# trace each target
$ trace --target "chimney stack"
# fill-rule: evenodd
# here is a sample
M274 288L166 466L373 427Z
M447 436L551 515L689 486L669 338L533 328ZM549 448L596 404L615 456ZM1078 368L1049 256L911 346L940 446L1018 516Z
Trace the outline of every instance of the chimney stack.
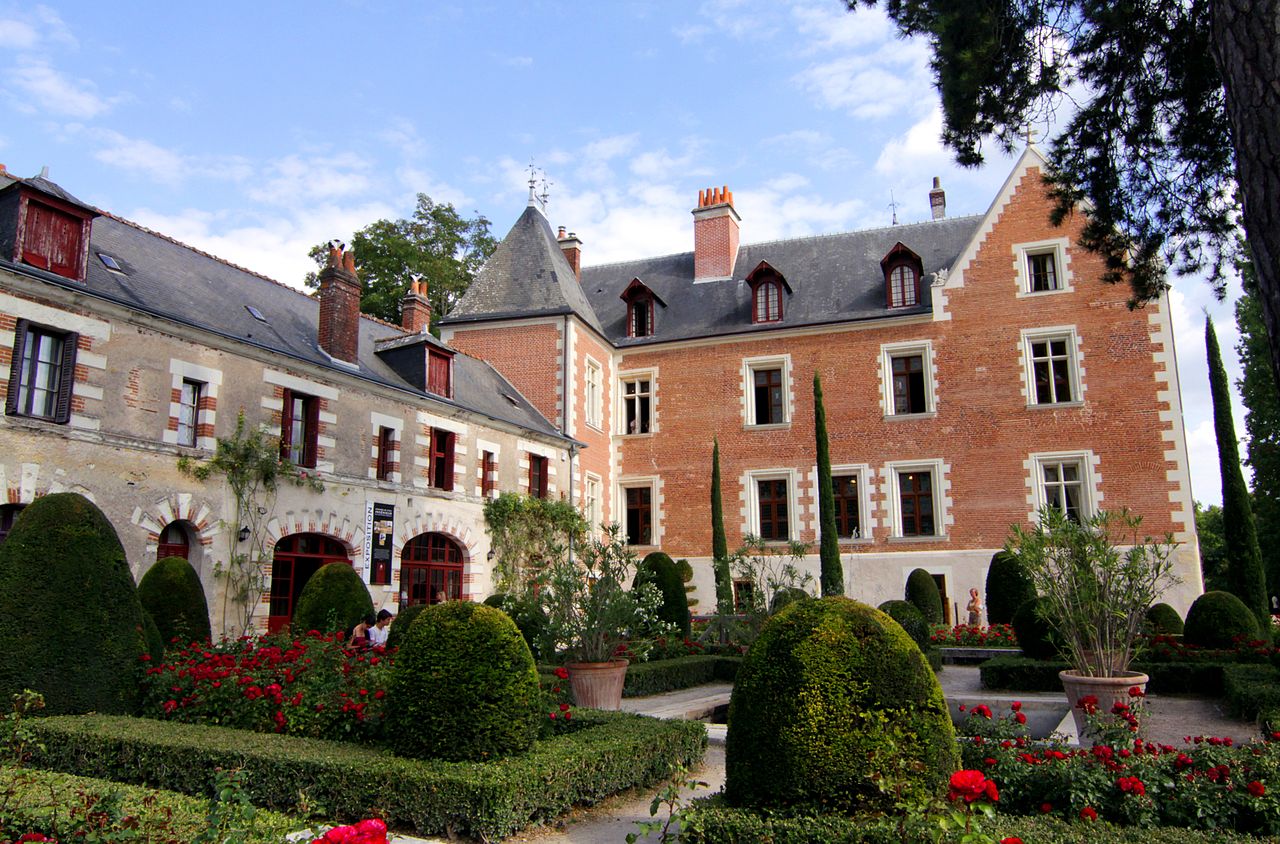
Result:
M411 281L410 288L402 300L401 306L402 314L402 329L408 334L420 334L428 332L430 327L431 309L428 297L428 282L424 279Z
M946 205L945 191L940 187L940 177L933 177L933 188L929 194L929 201L933 220L945 219Z
M732 278L738 251L740 218L734 208L732 192L725 186L721 188L710 188L699 191L697 208L693 209L694 223L694 281Z
M326 265L319 275L319 321L318 342L321 349L335 359L355 364L358 360L361 285L355 267L354 252L336 243L331 243Z
M581 266L582 242L573 231L566 233L565 226L559 226L557 240L569 264L573 270L578 281L581 282Z

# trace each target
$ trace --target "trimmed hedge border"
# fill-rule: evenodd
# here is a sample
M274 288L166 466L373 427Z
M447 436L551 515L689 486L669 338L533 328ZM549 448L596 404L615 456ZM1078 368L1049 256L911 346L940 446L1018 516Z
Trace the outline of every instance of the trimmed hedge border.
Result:
M30 762L37 767L196 794L206 794L216 767L241 767L247 775L247 792L254 805L285 813L296 809L303 796L335 820L356 821L376 809L390 826L429 835L465 835L495 841L526 826L561 815L577 804L588 804L630 788L664 782L674 765L696 766L706 747L705 726L698 722L666 721L626 714L582 710L575 715L573 731L537 743L528 754L494 763L455 763L404 759L384 750L353 744L116 716L69 716L34 719L29 724L43 748L35 751Z
M802 817L784 817L728 807L716 797L696 801L682 817L682 841L691 844L754 844L765 841L775 844L898 844L904 840L930 840L937 827L908 825L906 839L898 832L896 819L874 818L854 818L838 815L821 815ZM1149 829L1117 826L1102 821L1070 822L1055 817L1020 817L998 814L992 821L983 820L983 830L992 832L994 838L1017 837L1036 844L1094 844L1100 840L1116 844L1145 844L1156 841L1166 844L1257 844L1260 839L1245 834L1221 830L1195 830L1167 827Z
M640 697L717 682L733 682L742 661L741 657L710 655L696 655L684 657L632 664L628 668L624 683L623 697Z
M1224 696L1224 672L1234 668L1257 669L1265 666L1215 662L1137 662L1132 665L1132 669L1146 674L1151 678L1146 690L1159 694L1193 693L1210 696ZM979 666L982 687L986 689L1031 692L1061 692L1063 687L1057 673L1070 667L1066 662L1036 660L1021 656L1000 656L988 660ZM1280 706L1280 694L1275 699Z
M1229 713L1235 717L1269 721L1274 718L1274 714L1268 714L1261 720L1259 716L1280 709L1280 670L1268 665L1247 664L1228 666L1223 672L1223 692Z

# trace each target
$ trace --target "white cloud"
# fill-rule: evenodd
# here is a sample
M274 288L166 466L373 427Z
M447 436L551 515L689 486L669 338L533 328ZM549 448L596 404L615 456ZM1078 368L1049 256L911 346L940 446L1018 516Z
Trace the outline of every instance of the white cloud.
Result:
M896 37L896 28L881 9L858 8L854 14L838 5L816 6L797 4L791 11L797 27L810 51L839 50L885 44Z
M289 155L271 162L266 167L266 176L248 192L249 198L255 201L290 208L300 207L312 201L333 201L346 197L354 197L368 192L372 186L369 174L373 169L372 162L351 153L311 156Z
M922 103L932 102L931 78L927 68L928 48L922 41L894 43L893 50L882 49L868 54L847 55L810 65L794 77L794 82L828 108L845 110L856 117L865 119L880 118L917 111Z
M33 49L38 45L40 38L35 27L23 21L11 19L0 19L0 49L7 49L24 51Z
M24 59L11 71L9 81L12 86L23 93L26 97L15 98L15 105L30 114L36 110L26 99L38 103L40 112L71 116L77 119L92 119L109 110L114 105L115 100L104 98L97 93L94 84L87 80L72 80L55 69L43 60Z
M56 11L45 5L38 5L24 13L6 18L0 18L0 49L9 49L17 51L31 51L47 43L55 43L74 47L78 46L77 41Z
M875 172L886 175L897 175L906 172L931 172L948 167L953 159L951 153L944 148L941 139L943 120L940 106L935 106L928 115L911 126L906 133L889 141L882 149L875 165Z
M113 167L143 174L156 181L171 186L176 186L190 174L191 165L183 156L143 139L130 138L112 130L95 130L90 133L105 144L93 154L96 159Z

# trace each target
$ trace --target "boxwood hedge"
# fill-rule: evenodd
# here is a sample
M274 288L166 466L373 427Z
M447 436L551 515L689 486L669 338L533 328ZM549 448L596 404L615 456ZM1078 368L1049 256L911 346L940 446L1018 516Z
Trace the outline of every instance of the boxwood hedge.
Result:
M377 809L390 826L429 835L468 835L487 840L499 839L531 824L561 815L577 804L589 804L626 789L665 781L673 765L695 766L706 747L705 726L698 722L662 721L626 713L577 712L573 730L539 742L524 756L488 763L407 760L372 747L280 735L111 716L70 716L36 719L29 723L42 747L33 753L31 764L43 768L204 795L216 767L244 769L247 779L246 793L256 806L284 812L299 810L302 801L323 807L328 818L354 822Z
M1021 656L1010 655L991 658L978 667L983 688L1027 692L1062 692L1062 686L1057 673L1070 667L1067 662L1036 660ZM1232 663L1216 662L1134 662L1131 669L1145 673L1151 678L1146 690L1159 694L1193 693L1202 695L1219 696L1224 693L1224 670L1231 667ZM1246 667L1257 668L1264 667L1255 665Z
M712 655L695 655L630 665L625 678L623 693L624 697L638 697L718 682L733 682L743 658Z

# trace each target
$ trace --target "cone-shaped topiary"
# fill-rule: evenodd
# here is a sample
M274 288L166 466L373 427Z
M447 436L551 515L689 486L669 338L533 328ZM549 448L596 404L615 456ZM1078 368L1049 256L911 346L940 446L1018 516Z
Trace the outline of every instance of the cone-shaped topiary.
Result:
M932 576L926 570L917 568L909 573L905 589L905 599L916 606L930 625L944 623L944 612L940 593Z
M412 758L438 758L453 761L480 761L523 752L531 746L539 729L539 683L532 655L511 618L498 609L465 601L452 601L430 607L418 616L401 643L388 687L386 728L393 751Z
M131 714L136 706L140 658L146 651L142 610L119 537L103 513L79 493L58 493L38 499L24 509L0 550L0 685L0 701L28 688L43 694L48 714L77 714L93 711L109 714Z
M1210 648L1229 648L1235 646L1237 640L1251 641L1261 638L1255 615L1236 595L1223 591L1211 591L1203 594L1194 601L1188 611L1183 632L1183 643Z
M907 601L901 600L890 600L883 603L877 608L896 621L923 652L932 647L930 628L923 616L915 605Z
M139 601L154 620L163 642L168 643L177 638L182 645L208 641L211 635L207 602L199 576L187 560L177 557L166 557L158 561L145 573L138 586Z
M348 631L365 618L375 613L368 589L352 566L341 562L323 565L311 575L304 585L297 602L292 622L293 629L303 633L312 630L328 633L340 630Z
M143 613L143 630L147 653L155 663L162 661L164 653L164 640L151 614L144 608Z
M986 607L988 624L1010 624L1017 609L1036 595L1035 588L1028 574L1017 556L1001 549L992 557L987 573L985 585Z
M1014 613L1012 624L1019 647L1024 655L1037 660L1052 660L1060 658L1060 646L1058 638L1051 627L1045 620L1043 615L1048 607L1047 598L1037 597L1027 601Z
M412 624L419 614L427 608L427 604L418 604L401 608L390 625L386 647L390 649L399 647Z
M887 614L841 596L797 602L767 622L742 663L732 694L726 748L726 798L735 805L835 812L891 810L896 798L913 802L945 792L949 776L959 766L954 731L938 681L915 644ZM882 791L882 776L897 784L906 776L902 795L897 798Z
M1145 616L1147 624L1153 633L1158 634L1178 635L1184 633L1184 623L1177 610L1167 603L1157 603L1150 607Z
M658 612L659 619L674 625L682 637L689 638L691 631L691 619L683 580L676 565L670 556L659 550L647 555L637 568L632 587L634 589L645 584L654 584L662 595L662 604Z

